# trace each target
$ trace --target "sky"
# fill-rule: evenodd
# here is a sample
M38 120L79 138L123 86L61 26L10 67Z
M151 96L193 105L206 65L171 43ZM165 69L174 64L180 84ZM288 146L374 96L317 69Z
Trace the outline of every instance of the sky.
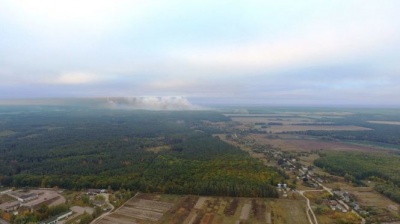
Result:
M400 0L345 0L323 1L319 0L245 1L197 1L165 0L161 1L123 0L114 1L96 0L2 0L0 4L0 99L81 98L111 97L133 99L169 99L200 104L295 105L336 106L400 106L400 12Z

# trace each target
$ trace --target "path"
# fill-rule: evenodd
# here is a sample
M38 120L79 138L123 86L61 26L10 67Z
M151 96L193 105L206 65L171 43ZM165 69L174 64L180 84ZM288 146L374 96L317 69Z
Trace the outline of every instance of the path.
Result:
M95 224L95 223L103 218L108 215L115 212L117 210L122 207L129 201L131 200L129 199L122 205L118 208L114 210L115 207L110 203L109 204L108 194L106 198L105 196L106 200L106 202L107 202L109 206L111 206L112 209L103 214L92 221L90 224ZM139 193L138 191L133 197L133 198L137 196Z
M297 192L307 200L307 208L306 213L309 220L310 224L318 224L318 222L314 213L312 209L310 204L310 200L305 196L304 197L304 192L308 192L306 191L301 191L297 190ZM313 217L314 221L314 223L310 216L309 211ZM321 190L307 190L310 191L323 191Z

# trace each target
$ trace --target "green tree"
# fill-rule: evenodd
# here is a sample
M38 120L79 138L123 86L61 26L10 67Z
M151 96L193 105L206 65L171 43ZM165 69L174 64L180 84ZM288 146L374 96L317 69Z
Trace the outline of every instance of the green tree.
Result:
M93 219L93 217L87 213L85 211L80 220L80 224L89 224Z
M88 204L89 204L90 200L89 201L89 196L87 195L82 195L81 199L82 198L83 203Z

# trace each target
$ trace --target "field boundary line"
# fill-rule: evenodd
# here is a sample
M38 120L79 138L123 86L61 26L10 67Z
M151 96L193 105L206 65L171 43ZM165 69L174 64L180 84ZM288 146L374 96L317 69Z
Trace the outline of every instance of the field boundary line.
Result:
M98 221L107 216L113 214L126 204L126 203L137 196L140 192L137 192L134 196L130 198L124 203L120 206L114 210L103 214L95 219L91 222L90 223L90 224L94 224Z

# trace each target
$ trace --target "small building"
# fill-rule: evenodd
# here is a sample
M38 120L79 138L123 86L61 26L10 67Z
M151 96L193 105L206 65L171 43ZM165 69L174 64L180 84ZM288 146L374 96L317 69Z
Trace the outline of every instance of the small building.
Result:
M0 195L6 194L12 192L12 189L4 189L0 191Z
M70 210L61 214L56 217L40 222L39 224L55 224L59 222L61 220L65 218L68 218L71 214L72 216L72 211Z
M104 189L88 189L86 193L88 195L96 195L101 193L105 193L107 191Z
M29 194L25 194L18 197L18 201L20 201L22 203L26 203L26 202L34 200L38 198L38 194L36 193L31 193Z
M331 210L335 211L337 207L338 203L336 200L330 200L325 203L331 208Z
M20 203L18 202L13 202L11 203L4 208L5 212L10 212L15 211L20 207Z

